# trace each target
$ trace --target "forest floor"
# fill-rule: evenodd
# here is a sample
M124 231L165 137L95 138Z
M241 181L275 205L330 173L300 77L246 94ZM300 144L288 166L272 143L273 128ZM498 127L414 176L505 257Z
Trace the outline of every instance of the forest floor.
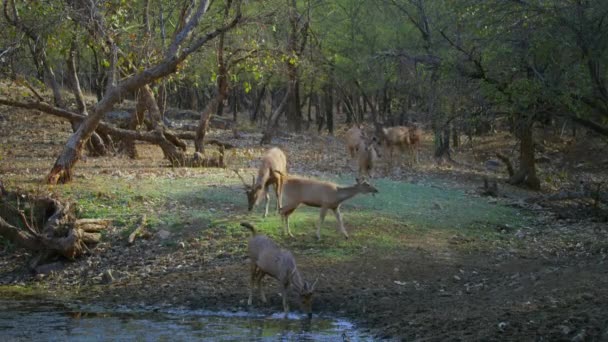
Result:
M74 203L78 217L109 218L113 222L91 254L51 272L34 275L27 271L28 253L0 238L0 296L34 296L92 303L234 310L245 310L249 283L246 249L248 234L238 223L246 220L293 252L306 279L320 278L314 300L314 312L350 318L379 338L414 340L608 340L608 210L585 200L532 204L523 201L528 197L541 195L505 185L503 169L489 170L487 161L498 150L514 157L516 144L505 133L479 138L452 153L459 165L437 165L431 156L432 138L426 136L419 165L388 168L383 161L372 183L380 190L376 196L359 196L343 205L344 223L352 238L345 240L336 230L336 220L329 214L318 242L313 232L319 209L301 207L292 215L294 238L282 237L279 218L274 212L263 220L261 205L249 214L241 183L232 169L241 169L247 176L255 174L258 159L266 148L258 145L260 134L244 126L239 140L220 130L210 135L239 146L227 152L228 169L170 168L157 147L138 143L139 160L122 157L86 158L75 167L76 179L69 185L49 186L42 182L70 133L69 124L48 115L0 107L0 177L7 189L54 195ZM575 138L543 138L539 171L546 192L577 185L578 180L605 181L608 162L605 143L589 137ZM348 160L341 137L307 133L276 136L275 143L287 152L290 173L331 180L346 185L354 183L354 164ZM266 313L281 311L277 282L266 279L269 304L254 300L254 311ZM499 181L499 198L480 196L483 175ZM146 238L138 238L131 247L126 243L129 235L146 215ZM296 309L295 294L290 295L291 306Z

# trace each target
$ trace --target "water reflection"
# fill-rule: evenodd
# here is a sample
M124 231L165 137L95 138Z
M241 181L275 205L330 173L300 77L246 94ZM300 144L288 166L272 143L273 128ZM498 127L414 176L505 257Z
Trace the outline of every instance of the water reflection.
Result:
M367 341L372 339L368 336L357 331L353 325L343 320L316 317L311 320L292 314L285 320L281 312L268 317L245 312L218 312L174 309L164 310L117 308L111 310L92 306L70 307L49 303L0 300L0 335L3 340L43 341L53 340L104 341L113 340L174 341L190 340L215 341L342 341L344 335L351 341Z

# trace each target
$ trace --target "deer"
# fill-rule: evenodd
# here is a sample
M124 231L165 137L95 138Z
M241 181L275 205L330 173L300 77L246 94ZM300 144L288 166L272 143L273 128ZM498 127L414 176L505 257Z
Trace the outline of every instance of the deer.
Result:
M358 167L358 175L360 179L371 178L373 172L373 168L379 156L377 148L377 140L374 136L371 141L367 142L364 140L361 141L358 147L357 155Z
M285 177L283 185L283 190L284 204L280 209L280 214L284 224L283 229L284 234L294 237L290 230L289 223L289 216L302 204L309 206L320 208L320 217L316 232L317 239L320 240L320 230L328 210L332 210L338 222L338 228L347 240L349 236L343 225L342 215L340 211L340 207L342 203L358 194L378 193L377 189L364 180L358 178L355 185L347 187L340 187L335 183L304 178L290 175Z
M346 145L351 158L355 158L360 144L364 139L364 133L360 125L354 125L346 132L345 137Z
M282 150L275 147L267 151L263 157L261 165L258 171L257 179L254 175L250 186L239 173L238 171L234 170L244 184L248 202L248 211L252 211L254 207L258 204L262 196L265 195L265 209L263 217L267 217L269 208L269 200L270 196L268 190L270 185L274 186L275 193L277 200L276 210L279 211L282 202L281 197L283 185L282 176L287 174L287 164L286 157Z
M312 298L318 279L313 282L312 285L304 281L297 267L295 259L290 251L282 249L273 241L265 235L259 235L254 226L246 222L241 222L241 226L247 228L252 232L248 242L248 253L250 260L250 285L248 301L248 306L252 306L253 300L253 289L257 285L260 297L263 303L267 302L261 282L264 276L268 275L278 280L282 287L282 296L285 318L287 318L289 310L287 299L287 291L290 284L300 296L300 303L308 318L312 318Z
M383 128L381 130L381 135L385 148L389 155L389 159L392 163L393 150L397 148L402 152L408 151L416 163L418 163L418 149L422 134L422 130L416 127L396 126L395 127Z

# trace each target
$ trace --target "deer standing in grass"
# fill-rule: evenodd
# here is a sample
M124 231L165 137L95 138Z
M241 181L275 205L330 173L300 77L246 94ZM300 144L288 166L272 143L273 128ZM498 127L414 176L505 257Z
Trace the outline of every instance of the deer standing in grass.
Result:
M289 309L287 301L287 290L290 283L300 296L301 306L310 319L312 316L312 297L317 280L311 285L303 279L298 269L294 258L291 252L282 249L268 237L263 235L258 235L255 228L250 224L242 221L241 225L247 228L251 231L252 235L248 243L248 252L251 264L250 275L250 285L248 301L248 305L252 306L253 292L254 286L257 284L261 300L266 304L266 299L261 282L264 276L268 275L278 280L282 286L282 298L285 317L287 317Z
M289 225L289 216L302 204L309 206L320 208L320 217L316 232L317 239L320 239L320 230L328 210L332 210L338 223L338 226L343 235L348 239L348 234L343 225L342 215L340 211L340 207L342 203L358 194L374 193L378 193L378 190L365 181L358 180L355 185L348 187L340 187L334 183L292 176L286 176L283 185L283 194L284 204L280 210L284 225L283 229L285 234L293 237Z
M265 195L265 209L263 217L267 217L269 208L269 196L268 188L272 185L274 186L277 202L276 210L279 210L282 202L281 198L283 183L281 174L287 175L287 164L286 157L282 150L276 147L268 150L262 159L262 163L258 171L257 179L253 175L251 185L247 184L241 175L235 169L235 171L244 184L248 202L248 210L251 211L259 202L262 196Z
M370 179L373 175L373 169L379 156L377 145L377 141L374 136L371 141L367 142L364 139L360 142L357 153L358 173L359 179Z
M389 156L389 161L392 165L393 150L397 148L404 154L407 150L410 154L412 159L418 164L418 150L422 134L421 129L415 127L395 126L396 127L382 128L381 131L382 140Z
M345 140L347 148L351 158L355 158L360 144L364 139L364 133L359 125L353 125L345 134Z

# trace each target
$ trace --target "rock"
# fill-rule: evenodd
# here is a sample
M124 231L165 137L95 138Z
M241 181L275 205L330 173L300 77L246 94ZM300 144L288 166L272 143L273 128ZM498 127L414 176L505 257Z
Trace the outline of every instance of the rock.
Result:
M489 171L497 172L500 171L501 165L500 161L492 159L488 160L484 163L485 168Z
M505 331L505 330L508 326L508 322L500 322L498 325L498 329L501 331Z
M568 327L570 326L562 325L557 326L557 327L563 335L568 335L572 332L572 328Z
M520 238L518 239L522 239L525 238L526 234L521 230L519 230L515 233L515 237Z
M581 342L585 340L586 336L586 331L583 329L581 332L574 336L571 340L573 342Z
M157 237L161 239L161 240L165 240L170 237L171 233L169 231L165 230L161 230L156 233Z
M104 272L103 273L101 277L101 283L104 284L111 284L114 280L111 269L109 269Z
M433 204L432 208L436 210L442 210L443 208L441 204L437 202L433 202Z

